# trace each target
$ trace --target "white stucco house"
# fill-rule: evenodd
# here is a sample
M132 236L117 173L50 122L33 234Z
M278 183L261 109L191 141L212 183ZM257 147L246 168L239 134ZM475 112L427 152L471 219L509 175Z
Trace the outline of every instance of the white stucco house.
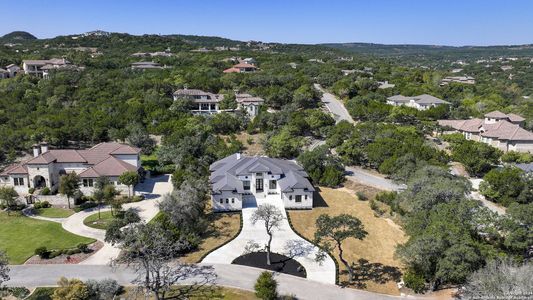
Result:
M174 101L181 99L189 99L193 104L191 111L194 114L205 114L203 115L215 114L223 111L228 112L234 110L224 110L220 109L220 102L224 100L224 95L207 92L197 89L191 89L185 88L176 90L173 94ZM235 96L237 104L237 109L241 109L247 112L250 117L255 117L259 112L260 106L264 104L264 99L244 93L237 93Z
M266 157L249 157L236 153L213 163L210 167L210 177L212 206L214 211L237 211L248 205L256 205L256 198L264 198L268 195L279 195L287 209L312 209L314 188L308 179L308 175L301 166L292 161Z
M425 94L416 96L411 96L407 97L402 95L398 95L392 96L387 98L387 104L395 106L405 106L412 107L418 110L426 110L430 108L439 106L445 104L451 104L448 102L433 96Z
M515 114L506 114L499 111L493 111L484 115L484 119L476 118L464 120L438 120L438 124L446 130L444 133L451 133L458 132L463 134L466 139L485 143L495 147L505 152L509 151L526 152L533 153L533 133L521 127L525 120L523 117Z
M48 77L51 71L55 70L64 69L77 70L81 70L82 68L72 64L72 63L64 58L58 59L60 58L51 58L53 59L39 60L23 60L23 70L25 74L33 75L39 77L44 78Z
M96 144L91 148L82 150L70 149L50 149L46 143L33 146L33 158L20 163L9 166L0 172L0 186L12 186L21 195L27 195L30 188L41 189L47 187L52 191L58 191L60 176L73 172L77 173L81 179L80 190L86 195L91 195L97 178L102 177L107 177L111 183L115 185L118 191L127 194L128 187L118 182L118 177L126 171L141 171L140 156L140 149L127 145L114 142Z

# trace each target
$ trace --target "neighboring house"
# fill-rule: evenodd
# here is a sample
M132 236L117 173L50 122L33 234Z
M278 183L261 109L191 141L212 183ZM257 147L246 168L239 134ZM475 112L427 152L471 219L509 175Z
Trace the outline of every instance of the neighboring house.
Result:
M258 115L260 107L264 104L264 99L250 95L251 94L236 94L236 101L238 104L238 108L245 110L252 118Z
M313 205L313 196L314 188L308 179L308 175L301 166L292 161L263 157L247 157L237 153L213 163L210 167L210 175L212 207L214 211L235 211L247 206L256 204L256 198L264 198L268 195L278 195L283 201L286 208L299 209L311 209Z
M461 132L467 139L487 143L505 152L509 151L528 152L533 152L533 133L522 128L521 126L525 119L518 115L514 114L505 114L498 111L494 111L486 114L484 119L477 118L465 120L439 120L438 124L443 127L453 129L445 133Z
M211 93L196 89L186 89L179 89L173 93L173 97L174 101L183 98L191 100L194 106L190 111L194 114L214 114L223 111L232 111L230 110L221 110L219 104L224 99L224 95ZM236 101L238 105L238 109L244 109L251 117L255 117L258 113L260 107L264 102L263 98L255 97L249 94L236 94Z
M14 77L19 73L20 69L17 65L11 64L4 68L0 68L0 79L14 78L12 77Z
M48 77L51 70L62 69L73 69L78 70L79 68L77 66L73 65L67 60L63 58L60 59L56 58L46 60L23 60L23 69L25 74L33 75L39 77L44 78Z
M8 71L9 75L8 77L11 78L15 77L20 71L20 67L14 64L11 64L9 65L4 68Z
M141 61L143 62L135 62L131 64L131 68L135 70L157 69L163 69L163 68L159 63L153 62Z
M224 70L223 72L226 73L251 73L255 72L259 70L259 68L254 65L247 63L243 61L237 64L230 68Z
M196 89L179 89L173 93L173 97L174 101L175 101L181 98L189 99L193 102L194 106L191 110L194 114L213 114L219 112L219 102L223 100L223 95L206 92Z
M387 81L378 81L378 87L379 89L383 89L394 88L395 86L395 84L392 84Z
M23 195L28 193L29 188L41 189L47 187L52 191L57 191L61 175L73 172L77 173L81 178L80 189L86 195L92 194L94 185L98 177L107 177L111 183L115 185L120 192L127 193L127 186L118 183L118 177L126 171L141 171L140 156L140 149L127 145L114 142L98 144L91 148L82 150L66 149L49 149L47 144L33 145L33 158L23 162L9 166L0 173L0 186L13 186L18 193Z
M442 86L447 85L453 82L457 83L470 84L475 84L475 78L468 76L449 76L442 79L440 85Z
M415 108L419 110L426 110L432 107L435 107L444 104L451 104L448 102L433 96L425 94L421 95L408 97L401 95L397 95L387 98L387 104L395 106L400 106L404 105L406 106Z
M0 68L0 79L4 79L9 78L9 72L6 70L2 68Z

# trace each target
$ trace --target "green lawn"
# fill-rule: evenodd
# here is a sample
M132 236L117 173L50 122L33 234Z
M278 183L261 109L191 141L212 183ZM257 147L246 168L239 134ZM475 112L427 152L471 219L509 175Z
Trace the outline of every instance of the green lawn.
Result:
M100 220L98 217L98 213L93 214L84 219L83 223L87 226L98 229L102 229L105 230L114 219L114 218L111 213L111 211L104 211L100 213Z
M51 218L66 218L74 214L74 211L69 209L58 208L54 207L50 207L48 208L44 208L36 209L35 211L38 216L46 217Z
M96 240L83 237L68 232L61 227L61 224L53 222L38 220L23 216L17 213L11 213L11 217L4 212L0 212L0 249L6 251L10 264L21 264L34 254L35 249L42 246L52 249L74 248L80 243L91 243Z

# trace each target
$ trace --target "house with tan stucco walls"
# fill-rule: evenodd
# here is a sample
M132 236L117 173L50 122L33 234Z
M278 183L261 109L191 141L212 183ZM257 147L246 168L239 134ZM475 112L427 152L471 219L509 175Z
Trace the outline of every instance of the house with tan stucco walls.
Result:
M525 152L529 152L533 153L533 133L523 128L524 118L515 114L506 114L499 111L494 111L484 115L484 119L477 118L462 120L438 120L438 124L445 129L445 133L451 133L458 132L463 134L466 139L486 143L499 149L505 152L510 151Z
M75 172L81 178L80 189L85 195L91 195L94 189L94 184L99 177L107 177L110 182L116 186L117 190L123 193L128 193L128 187L119 183L118 177L125 172L130 171L141 172L140 155L140 149L124 144L112 142L98 144L88 149L49 149L48 144L33 145L33 157L23 162L11 165L0 172L0 186L12 186L21 195L27 195L30 188L39 189L49 188L53 192L58 191L60 177L68 173Z

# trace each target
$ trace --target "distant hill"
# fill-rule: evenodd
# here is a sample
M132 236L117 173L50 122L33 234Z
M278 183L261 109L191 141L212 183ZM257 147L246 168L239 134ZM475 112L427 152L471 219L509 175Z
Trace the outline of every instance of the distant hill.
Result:
M1 37L0 39L6 41L15 41L34 40L38 38L36 37L30 33L23 31L16 31L9 33Z
M417 56L421 55L432 56L516 56L529 56L533 55L533 44L525 45L493 46L463 46L459 47L449 46L427 45L413 45L405 44L393 45L366 43L328 43L320 45L354 53L381 56Z

